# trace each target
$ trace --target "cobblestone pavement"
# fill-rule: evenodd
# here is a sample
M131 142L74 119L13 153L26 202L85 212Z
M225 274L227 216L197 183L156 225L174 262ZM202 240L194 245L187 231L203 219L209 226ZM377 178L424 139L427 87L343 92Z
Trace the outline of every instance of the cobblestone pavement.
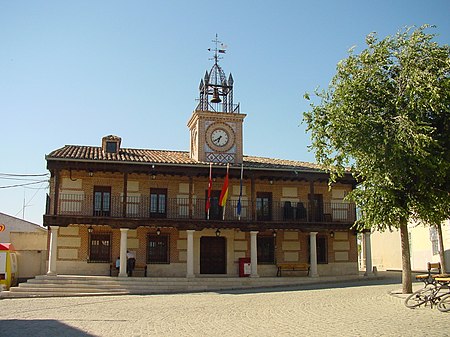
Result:
M277 288L246 291L229 291L218 293L205 293L133 296L8 299L0 300L0 336L25 336L29 337L48 336L228 336L418 336L450 336L450 314L440 312L436 309L422 308L412 310L405 307L402 299L387 293L401 289L398 280L389 279L358 281L336 284L337 288L332 288L328 285L312 285L294 288Z

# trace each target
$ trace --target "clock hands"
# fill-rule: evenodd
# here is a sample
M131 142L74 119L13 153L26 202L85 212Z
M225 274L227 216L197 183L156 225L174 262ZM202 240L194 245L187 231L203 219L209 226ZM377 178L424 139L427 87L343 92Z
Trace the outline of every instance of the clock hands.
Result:
M210 142L216 146L221 147L225 146L228 142L229 141L229 137L225 130L221 129L217 129L213 131L210 137Z

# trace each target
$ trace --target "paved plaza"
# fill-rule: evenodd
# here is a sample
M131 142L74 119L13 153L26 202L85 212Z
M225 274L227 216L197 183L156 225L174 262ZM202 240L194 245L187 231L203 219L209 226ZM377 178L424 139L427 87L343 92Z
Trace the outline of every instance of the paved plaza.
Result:
M311 285L299 287L262 289L256 290L163 295L50 298L0 299L0 336L151 336L450 336L450 314L440 312L436 309L422 308L413 310L405 307L401 298L388 294L401 288L398 276L376 280L363 280L333 284Z

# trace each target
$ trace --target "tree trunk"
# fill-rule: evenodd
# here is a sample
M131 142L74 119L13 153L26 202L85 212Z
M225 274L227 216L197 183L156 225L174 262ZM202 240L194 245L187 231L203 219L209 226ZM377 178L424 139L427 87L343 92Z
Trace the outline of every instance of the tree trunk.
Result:
M401 242L402 256L402 294L412 293L412 286L411 265L410 255L409 240L408 229L407 224L407 220L403 220L400 225Z
M447 272L446 268L445 259L445 254L443 241L442 230L441 224L440 223L436 225L436 226L438 234L439 250L440 260L441 264L442 272L445 273Z

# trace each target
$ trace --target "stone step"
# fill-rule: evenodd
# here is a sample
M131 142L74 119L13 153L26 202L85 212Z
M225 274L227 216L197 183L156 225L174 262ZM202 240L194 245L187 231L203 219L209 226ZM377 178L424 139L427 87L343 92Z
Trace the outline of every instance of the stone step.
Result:
M75 284L53 283L22 283L18 285L19 286L14 288L26 289L43 288L48 288L53 289L58 288L65 289L63 288L82 289L109 289L113 290L118 289L124 289L118 284Z
M12 287L9 292L0 292L0 297L23 297L76 296L134 294L157 294L212 291L258 288L266 288L276 286L289 286L313 283L317 283L318 279L306 277L269 277L253 278L200 276L194 278L172 277L118 277L96 276L60 275L56 276L41 275L29 280L25 283L21 283L18 287ZM341 278L331 277L326 279L328 283L340 279L345 279L346 277Z
M57 282L63 282L67 283L72 282L74 283L79 282L88 282L92 283L99 282L103 283L108 282L115 283L119 282L124 283L128 282L133 283L167 283L171 282L182 283L200 283L204 284L211 283L217 283L228 284L237 283L272 284L295 283L304 283L310 280L313 281L313 279L307 278L286 277L270 278L218 278L164 278L142 277L126 277L122 278L114 277L110 277L104 280L99 279L79 278L74 278L63 276L56 278L46 278L46 280L54 280Z
M0 293L0 298L22 298L45 297L72 297L77 296L75 297L84 296L108 296L125 295L129 295L129 292L103 292L75 293L52 291L47 291L35 292L31 291L27 292L17 292L5 291Z
M111 293L120 292L124 292L127 290L122 288L112 289L101 288L85 287L74 287L76 288L68 287L44 287L40 286L28 287L22 287L11 287L9 292L45 292L54 291L62 293L102 293L106 292Z
M75 284L53 283L23 283L16 287L10 289L24 289L22 290L39 288L54 289L109 289L114 290L119 289L166 289L177 289L199 287L207 288L216 287L220 288L225 287L236 286L233 284L224 285L222 284L210 284L194 283L190 284L182 283L177 283L173 282L169 284L167 283L136 283L128 282L124 284L113 284L115 285L107 284L104 285L100 284L93 284L83 283Z
M88 281L70 282L65 282L61 280L57 281L53 280L43 280L39 282L34 281L20 284L19 287L25 287L29 288L42 286L45 287L85 287L108 288L142 288L155 287L159 288L170 287L190 287L200 285L207 287L229 287L245 285L247 283L241 282L203 282L199 281L195 282L177 281L159 281L149 280L145 282L143 281L122 281L120 280L116 282L92 282Z

